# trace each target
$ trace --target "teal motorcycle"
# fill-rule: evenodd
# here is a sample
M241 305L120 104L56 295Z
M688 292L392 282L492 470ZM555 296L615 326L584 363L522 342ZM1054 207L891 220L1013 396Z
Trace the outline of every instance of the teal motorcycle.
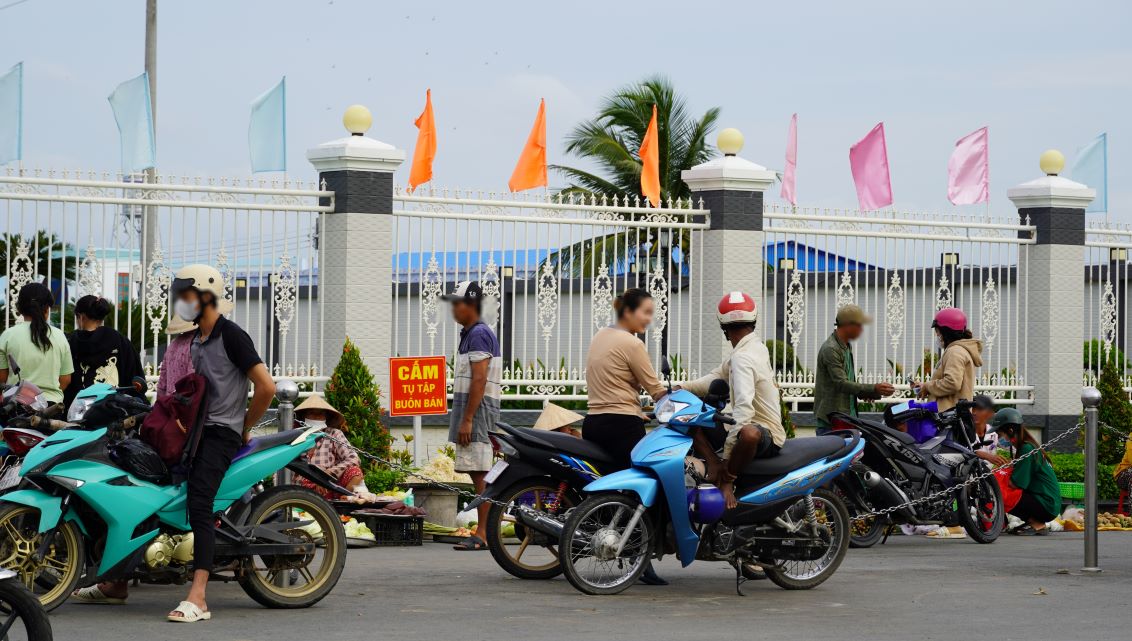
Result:
M153 470L152 457L142 466L130 457L144 449L132 434L146 405L123 390L101 383L83 390L72 405L66 429L55 432L27 453L21 469L21 487L0 497L0 567L14 570L47 610L60 606L76 588L110 580L139 580L145 583L180 584L192 579L192 536L187 515L187 485L183 478ZM293 485L283 485L259 492L260 481L286 468L338 493L349 494L327 475L301 458L322 436L315 430L294 429L256 438L240 449L219 488L215 504L217 515L213 580L236 581L251 598L269 608L303 608L317 603L335 587L345 565L346 539L341 520L331 505L313 491Z

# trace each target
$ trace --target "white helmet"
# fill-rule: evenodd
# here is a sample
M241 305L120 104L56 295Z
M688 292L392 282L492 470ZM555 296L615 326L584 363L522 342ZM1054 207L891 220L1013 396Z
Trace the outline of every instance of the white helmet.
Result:
M191 264L180 268L176 273L170 289L171 294L175 297L187 289L194 289L201 293L208 292L213 294L217 302L224 300L224 280L219 271L210 266L202 264Z
M720 325L725 326L733 324L742 324L753 323L757 321L756 305L753 297L741 291L732 291L726 295L719 301L717 309L717 317Z

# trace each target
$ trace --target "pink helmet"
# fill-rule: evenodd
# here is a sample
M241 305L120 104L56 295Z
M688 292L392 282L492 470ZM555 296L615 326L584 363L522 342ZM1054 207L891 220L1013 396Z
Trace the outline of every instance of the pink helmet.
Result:
M740 291L732 291L723 297L719 302L717 309L717 317L721 326L739 323L753 323L757 321L756 305L754 299L749 295Z
M962 331L967 329L967 318L965 314L961 309L951 307L939 310L935 315L932 326L937 327L946 328L957 331Z

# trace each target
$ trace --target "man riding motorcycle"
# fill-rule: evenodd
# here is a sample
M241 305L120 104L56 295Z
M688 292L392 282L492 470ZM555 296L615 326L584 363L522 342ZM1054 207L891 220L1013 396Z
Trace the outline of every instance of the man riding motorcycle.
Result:
M730 385L730 413L735 420L735 425L728 425L722 460L704 430L698 430L694 437L696 453L706 461L708 476L713 479L725 497L727 508L734 508L738 503L734 493L734 480L753 459L776 456L787 439L781 419L780 398L768 349L755 333L757 317L755 300L742 291L732 291L718 302L717 317L722 331L734 350L719 366L703 377L683 384L682 388L702 397L706 395L712 380L725 379Z

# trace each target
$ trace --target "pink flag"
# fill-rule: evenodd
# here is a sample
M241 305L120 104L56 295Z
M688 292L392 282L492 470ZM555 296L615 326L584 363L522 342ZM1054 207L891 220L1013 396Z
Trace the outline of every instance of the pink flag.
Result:
M795 189L797 153L797 113L792 116L790 123L785 158L785 166L782 181L780 196L796 207L797 203Z
M948 163L948 199L955 205L965 205L989 202L989 157L988 128L984 127L958 140Z
M893 201L883 121L872 129L869 134L852 146L849 153L851 168L861 210L877 210L891 205Z

